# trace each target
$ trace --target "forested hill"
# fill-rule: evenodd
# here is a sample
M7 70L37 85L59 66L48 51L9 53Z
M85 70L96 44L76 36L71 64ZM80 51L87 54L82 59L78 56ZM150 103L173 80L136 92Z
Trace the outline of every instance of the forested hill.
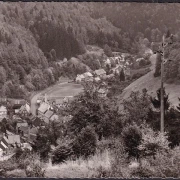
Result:
M107 45L114 51L128 51L131 53L139 53L141 40L145 38L147 43L154 41L160 41L162 33L169 27L173 34L178 32L180 25L180 5L176 4L168 5L164 4L116 3L106 3L96 2L92 3L84 2L38 2L0 2L0 93L2 97L20 97L27 94L29 91L42 89L56 82L59 77L63 74L63 70L68 71L68 66L64 69L56 64L65 58L69 59L78 55L86 52L86 45L95 45L103 48Z
M108 21L105 18L95 19L91 17L92 9L87 3L69 3L65 2L61 3L51 2L53 3L43 2L38 3L30 2L1 2L0 5L0 81L1 96L14 97L18 97L26 94L27 91L43 89L56 81L61 74L61 71L56 64L56 61L61 60L64 58L70 59L69 58L85 52L85 44L95 44L100 46L106 43L116 47L120 38L119 30ZM103 37L107 35L108 39L105 43Z

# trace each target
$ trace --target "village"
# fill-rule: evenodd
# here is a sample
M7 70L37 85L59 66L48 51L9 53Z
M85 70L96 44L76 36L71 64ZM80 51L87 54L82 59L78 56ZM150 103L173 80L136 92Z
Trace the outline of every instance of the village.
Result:
M48 97L47 93L42 95L42 96L38 98L36 103L37 105L36 114L32 114L31 109L30 103L23 99L1 99L0 114L0 120L1 124L4 129L0 135L0 156L3 157L14 153L15 148L19 147L28 149L32 151L32 146L37 137L38 129L41 127L43 127L51 122L59 122L63 123L69 121L72 117L71 115L67 115L59 117L58 111L64 107L73 100L73 96L60 97L56 98ZM86 72L82 74L78 74L76 78L74 79L74 83L81 84L85 82L103 82L104 85L98 90L99 96L103 98L106 97L108 92L107 81L114 78L115 76L119 75L123 69L126 80L131 76L131 69L134 62L139 63L144 58L140 58L135 60L127 53L113 52L114 57L109 57L104 59L104 65L99 69L90 72ZM11 126L7 129L5 126L10 122ZM107 66L109 71L107 73Z
M44 125L49 123L51 121L59 121L60 118L62 122L63 123L71 119L71 116L66 116L59 118L60 117L56 114L57 110L66 105L72 98L73 97L67 97L55 100L48 100L46 94L44 98L41 102L37 101L37 115L33 115L31 112L30 103L23 99L5 99L1 100L0 113L1 132L0 137L0 161L4 159L5 156L13 154L15 149L20 146L23 149L27 149L32 150L32 146L37 136L38 130L40 127L44 127ZM6 127L8 124L8 128Z

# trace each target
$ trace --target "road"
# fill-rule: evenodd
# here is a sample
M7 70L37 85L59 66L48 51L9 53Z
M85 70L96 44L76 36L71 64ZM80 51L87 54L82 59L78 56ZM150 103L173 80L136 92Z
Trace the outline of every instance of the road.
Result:
M68 81L64 82L60 82L50 87L46 88L46 89L36 93L31 99L31 113L34 115L36 115L37 104L36 101L37 103L37 98L45 94L47 94L48 97L55 97L55 98L71 96L77 95L78 93L82 91L82 86L74 83L68 83Z

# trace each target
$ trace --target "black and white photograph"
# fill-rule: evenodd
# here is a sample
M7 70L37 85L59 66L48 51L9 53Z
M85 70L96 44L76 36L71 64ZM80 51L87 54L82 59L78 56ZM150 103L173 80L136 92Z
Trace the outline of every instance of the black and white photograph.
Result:
M0 1L0 177L7 178L27 178L31 177L40 178L125 178L180 178L180 4L176 3L115 2L35 2L6 2Z

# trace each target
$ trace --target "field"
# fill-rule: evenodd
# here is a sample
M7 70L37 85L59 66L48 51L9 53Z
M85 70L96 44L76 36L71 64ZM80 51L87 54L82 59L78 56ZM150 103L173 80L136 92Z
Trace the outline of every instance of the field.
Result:
M56 86L45 92L48 97L54 97L58 98L59 97L72 96L76 95L81 92L82 92L82 86L80 84L70 83L65 83L63 84L57 84Z
M63 97L70 96L74 96L80 93L83 89L81 85L79 84L64 82L60 82L56 84L38 93L32 97L31 102L31 110L32 114L36 115L37 104L36 103L38 98L45 95L46 94L48 98L53 98L60 99L58 98L62 99Z

